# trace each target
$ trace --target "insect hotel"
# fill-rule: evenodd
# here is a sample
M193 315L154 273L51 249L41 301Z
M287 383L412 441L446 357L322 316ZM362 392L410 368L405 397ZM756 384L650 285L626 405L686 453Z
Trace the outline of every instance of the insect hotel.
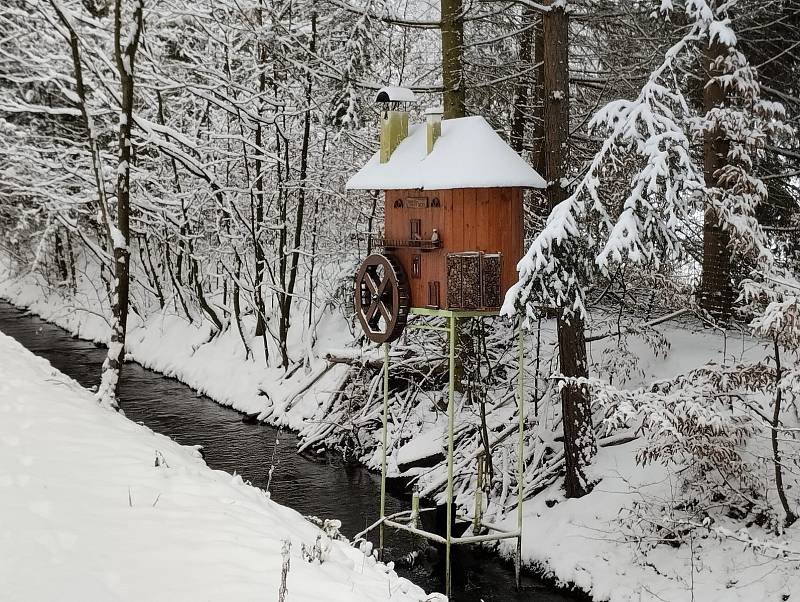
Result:
M440 108L426 111L426 123L410 126L406 106L416 100L411 90L388 86L377 93L376 102L381 103L380 149L346 184L348 190L382 190L384 195L384 232L372 235L372 247L382 250L365 258L357 271L355 285L355 312L368 339L384 345L384 392L382 477L379 545L382 550L384 526L410 531L446 546L446 593L450 595L450 545L508 538L518 538L518 569L522 527L522 486L519 490L518 529L507 533L491 528L489 533L453 538L453 431L457 320L497 315L506 292L517 280L516 266L523 253L523 188L545 188L545 181L479 116L443 120ZM417 499L406 522L385 518L386 449L388 400L389 344L401 336L411 314L445 321L408 325L408 327L439 331L447 334L449 347L447 531L446 538L416 528ZM524 416L522 401L522 336L519 340L520 367L518 385L520 459L522 455ZM476 500L475 526L480 526L480 503ZM518 483L522 483L522 462L518 465Z

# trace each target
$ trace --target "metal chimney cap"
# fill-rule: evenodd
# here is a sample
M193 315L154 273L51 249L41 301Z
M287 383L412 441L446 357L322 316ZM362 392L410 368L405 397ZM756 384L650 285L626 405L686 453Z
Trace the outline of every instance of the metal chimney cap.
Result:
M381 103L396 102L416 102L417 100L413 91L407 88L396 86L385 86L378 91L375 98L375 102Z

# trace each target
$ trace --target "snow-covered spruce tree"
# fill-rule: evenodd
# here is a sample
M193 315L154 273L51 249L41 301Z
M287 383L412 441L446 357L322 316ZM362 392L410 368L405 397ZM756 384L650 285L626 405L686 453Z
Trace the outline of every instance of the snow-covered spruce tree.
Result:
M772 262L768 242L756 219L756 209L767 200L766 183L752 175L757 158L756 153L765 148L767 138L774 142L791 137L791 132L783 125L784 109L782 105L761 99L760 87L755 73L745 57L736 47L736 38L732 31L717 27L712 33L712 40L704 58L708 75L704 90L705 115L695 121L695 139L703 142L705 183L703 265L700 304L710 315L724 319L731 315L736 275L761 261Z
M688 468L681 473L679 497L668 510L671 521L654 521L646 509L648 528L672 530L672 536L681 537L699 525L708 526L706 516L725 508L727 517L779 531L796 521L798 500L786 496L785 473L796 483L794 471L800 457L793 430L782 423L782 400L787 397L794 398L790 376L787 380L782 353L796 360L796 275L777 268L783 261L773 255L773 246L755 217L757 208L767 201L767 187L755 174L758 158L768 141L779 141L791 137L791 132L783 123L783 106L763 100L755 71L737 48L734 34L720 25L712 26L709 34L726 48L717 52L709 71L716 74L708 84L721 90L726 101L692 120L694 137L726 152L711 175L706 161L704 200L706 224L711 213L726 241L724 253L743 270L751 271L755 279L741 282L742 314L755 317L750 326L755 337L771 339L772 355L756 362L732 366L709 365L673 382L663 391L652 390L632 395L642 429L650 441L638 459L683 465ZM771 441L773 479L765 468L767 452L759 442ZM605 404L616 418L626 404ZM782 521L776 512L777 501L784 512ZM789 447L785 454L779 446Z
M712 206L718 222L730 241L726 251L751 262L768 261L770 254L767 241L755 218L755 209L767 190L753 174L755 156L768 137L785 133L780 105L762 100L754 71L736 48L736 38L727 15L736 8L730 2L716 9L703 1L690 1L679 6L661 5L667 15L680 8L690 24L676 43L667 49L662 63L653 71L635 99L611 101L592 118L589 130L607 135L583 176L566 199L554 206L542 231L538 234L519 265L520 279L507 295L503 310L506 314L520 313L526 327L548 307L586 319L588 291L599 282L611 280L617 266L647 265L656 270L667 260L679 260L684 254L684 231L689 231L706 205ZM695 114L688 99L686 75L703 61L709 44L722 45L713 65L714 79L710 83L725 91L726 101L702 115ZM725 140L726 157L714 175L714 185L709 187L691 146L710 131ZM628 185L621 193L617 183L627 181ZM568 384L562 368L561 385Z

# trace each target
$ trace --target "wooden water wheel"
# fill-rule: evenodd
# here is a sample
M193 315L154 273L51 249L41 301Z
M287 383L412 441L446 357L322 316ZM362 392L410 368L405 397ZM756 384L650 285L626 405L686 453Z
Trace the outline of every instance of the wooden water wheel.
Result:
M393 256L375 253L363 260L356 274L355 287L355 305L356 313L367 338L376 343L389 343L399 338L406 324L410 303L409 289L405 274L399 263Z

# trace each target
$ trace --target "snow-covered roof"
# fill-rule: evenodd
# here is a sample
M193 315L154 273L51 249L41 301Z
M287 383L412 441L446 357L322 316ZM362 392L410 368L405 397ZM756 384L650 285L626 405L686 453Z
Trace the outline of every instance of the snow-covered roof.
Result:
M435 144L431 153L427 155L426 126L421 124L412 127L407 138L400 143L386 163L381 164L378 152L354 175L347 181L346 188L356 190L381 189L385 190L404 189L434 190L464 188L519 187L544 188L546 184L545 180L503 140L481 116L443 120L441 135Z
M413 91L405 87L393 86L385 86L378 91L376 95L376 102L416 102L416 97Z

